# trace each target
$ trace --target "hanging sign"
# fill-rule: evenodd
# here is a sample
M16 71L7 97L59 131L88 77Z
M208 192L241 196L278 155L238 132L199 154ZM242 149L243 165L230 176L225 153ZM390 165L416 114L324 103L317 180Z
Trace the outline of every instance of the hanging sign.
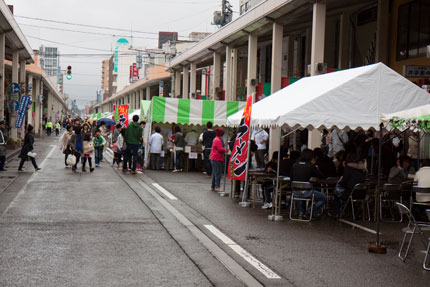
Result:
M229 180L236 180L245 181L246 177L246 172L249 155L249 148L250 126L251 118L252 100L252 96L249 96L243 114L240 124L238 128L234 145L229 162L228 175Z

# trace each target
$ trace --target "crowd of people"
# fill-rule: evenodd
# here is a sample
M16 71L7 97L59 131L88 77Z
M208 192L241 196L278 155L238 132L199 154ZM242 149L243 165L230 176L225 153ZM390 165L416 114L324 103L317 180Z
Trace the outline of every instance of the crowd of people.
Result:
M104 162L104 150L108 147L112 148L114 154L112 166L119 168L124 172L130 171L133 174L137 174L137 171L142 169L143 165L143 154L142 149L144 149L143 136L143 129L146 123L142 122L138 123L140 117L135 115L127 128L118 123L112 132L106 127L106 123L102 122L98 125L92 125L87 122L81 123L81 119L77 118L73 120L73 125L68 124L61 142L61 149L65 156L65 166L70 167L74 173L79 173L79 162L81 162L81 172L87 172L86 166L87 162L91 173ZM93 165L93 157L94 159L94 168Z

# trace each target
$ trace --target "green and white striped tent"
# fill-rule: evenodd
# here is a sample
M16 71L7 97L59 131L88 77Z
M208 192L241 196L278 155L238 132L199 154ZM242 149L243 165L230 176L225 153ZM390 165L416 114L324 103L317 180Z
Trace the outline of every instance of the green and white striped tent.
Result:
M148 112L146 120L159 123L173 123L191 125L204 125L210 120L215 126L225 126L229 116L236 113L245 107L246 102L230 101L213 101L209 100L187 99L153 97L149 114Z

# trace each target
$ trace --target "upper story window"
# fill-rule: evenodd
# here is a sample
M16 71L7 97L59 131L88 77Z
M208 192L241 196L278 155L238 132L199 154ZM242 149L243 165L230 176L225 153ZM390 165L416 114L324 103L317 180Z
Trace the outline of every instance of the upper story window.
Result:
M430 45L430 1L424 0L416 0L414 1L400 6L398 12L398 24L397 45L396 60L402 60L418 57L425 57L427 46Z

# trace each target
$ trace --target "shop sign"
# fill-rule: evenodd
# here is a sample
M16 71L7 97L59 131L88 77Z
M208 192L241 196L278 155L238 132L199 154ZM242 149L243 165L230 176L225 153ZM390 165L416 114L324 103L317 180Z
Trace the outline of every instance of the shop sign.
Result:
M403 75L406 77L419 77L421 78L426 77L430 77L430 66L420 66L412 65L408 65L403 67Z

